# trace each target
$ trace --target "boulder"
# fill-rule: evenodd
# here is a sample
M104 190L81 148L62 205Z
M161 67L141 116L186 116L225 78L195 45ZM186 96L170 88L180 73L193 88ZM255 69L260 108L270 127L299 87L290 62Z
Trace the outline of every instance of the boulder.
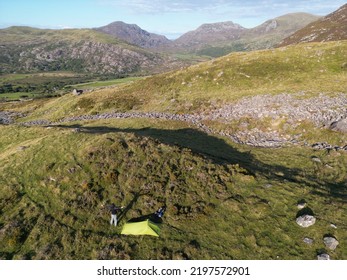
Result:
M77 96L82 94L83 92L83 90L74 89L72 93L73 93L73 95Z
M299 216L296 220L296 222L299 226L307 228L305 227L308 227L314 225L316 221L316 219L315 217L311 215L305 214L306 215Z
M303 242L310 245L313 244L314 240L310 238L306 237L303 239Z
M333 130L342 132L347 133L347 118L343 119L338 120L340 121L336 121L332 123L331 122L330 129L332 129Z
M324 253L317 255L317 259L320 260L330 260L330 256L328 254Z
M327 247L331 250L335 250L337 246L339 243L335 237L331 236L328 236L323 238L323 241L326 246Z

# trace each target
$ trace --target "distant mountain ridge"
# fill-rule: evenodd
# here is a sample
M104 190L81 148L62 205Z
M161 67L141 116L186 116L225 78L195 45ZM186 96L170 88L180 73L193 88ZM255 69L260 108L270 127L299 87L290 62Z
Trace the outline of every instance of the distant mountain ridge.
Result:
M199 27L195 30L187 32L174 41L174 43L183 46L195 46L193 45L212 43L216 41L220 41L231 40L239 38L242 33L246 28L242 27L242 26L231 21L226 22L212 23L208 24L204 24Z
M238 24L231 22L225 22L203 25L195 30L186 33L174 41L175 47L181 49L188 48L190 52L195 52L195 54L212 56L216 57L228 54L233 51L244 51L261 49L265 49L273 47L290 34L300 29L319 18L318 16L306 13L291 13L267 21L260 25L253 28L245 28Z
M121 21L116 21L105 26L94 28L94 30L107 34L142 48L158 51L173 53L190 53L200 55L216 57L224 55L234 51L244 51L261 49L265 49L273 47L286 37L321 17L306 13L291 13L272 19L266 21L262 24L253 28L246 28L238 24L231 21L203 24L196 29L185 33L175 40L170 40L164 36L152 33L142 29L137 24L128 24Z
M150 72L159 65L164 64L164 59L159 54L155 54L133 45L130 45L125 42L94 30L86 29L49 30L26 27L12 27L0 30L0 73L47 71L60 71L65 70L91 74L120 76L132 73Z
M165 46L171 44L171 41L164 36L148 32L142 29L136 24L128 24L121 21L116 21L102 27L96 28L94 29L98 31L112 36L123 40L131 44L144 48L156 48Z
M347 40L347 3L337 10L330 14L318 20L311 23L280 42L278 46L283 46L305 42L321 42L341 40Z
M177 39L172 41L162 35L154 34L142 29L135 24L129 24L119 21L114 22L102 27L90 29L75 29L55 30L24 27L12 27L0 30L0 73L51 71L59 71L64 70L101 75L108 75L119 76L137 73L142 74L151 74L179 68L188 65L213 57L219 57L237 51L248 51L272 48L276 46L289 35L313 22L323 22L326 26L331 23L337 37L340 33L340 38L346 38L346 4L338 10L320 21L316 21L321 17L305 13L294 13L285 15L269 20L254 28L246 28L232 21L203 24L195 30L187 32Z

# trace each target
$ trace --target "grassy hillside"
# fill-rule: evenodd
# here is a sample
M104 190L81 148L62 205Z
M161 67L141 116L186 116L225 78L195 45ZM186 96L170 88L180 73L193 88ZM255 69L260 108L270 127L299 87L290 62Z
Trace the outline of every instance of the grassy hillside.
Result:
M347 3L337 10L321 19L315 21L300 29L296 32L282 41L278 46L284 46L306 42L323 42L332 41L347 40Z
M45 29L32 28L30 27L14 26L16 27L11 27L1 30L1 43L11 44L12 43L26 43L34 41L38 42L41 41L48 41L52 40L75 42L80 42L84 40L89 41L98 41L101 43L122 44L128 47L129 45L123 41L112 37L102 33L97 32L93 30L87 29L65 29L61 30Z
M245 103L245 110L275 96L289 100L286 108L304 105L304 112L311 110L319 115L321 110L345 113L347 76L345 67L347 43L342 41L319 44L305 44L272 50L247 53L238 53L177 71L149 77L112 88L102 89L76 96L68 94L58 98L6 103L0 103L0 111L24 113L13 124L0 126L0 257L6 259L316 259L318 254L325 251L334 259L347 259L347 214L345 202L347 197L347 153L341 149L313 150L310 145L316 142L326 142L343 147L347 142L347 135L318 125L308 119L296 119L283 111L280 102L268 104L278 110L278 117L243 115L238 119L218 118L202 119L201 123L215 129L210 132L204 131L197 123L135 114L124 119L105 119L61 122L44 126L20 126L21 121L57 121L67 117L86 115L91 116L114 112L139 113L163 112L180 115L184 113L194 116L208 116L230 105L234 112L242 102L255 98L253 103ZM151 214L164 203L168 208L161 225L162 231L160 238L124 236L119 234L124 223L130 219ZM255 137L260 133L272 133L296 135L300 142L271 149L235 144L227 134L216 133L227 129L245 131ZM110 227L107 205L113 202L126 207L120 218L120 227ZM303 229L295 223L295 218L304 212L313 213L317 219L315 225ZM333 235L340 243L334 251L325 247L323 237ZM309 207L300 211L296 205L303 199ZM310 245L302 241L307 236L315 241ZM310 108L310 103L319 104Z
M342 244L333 252L328 253L335 259L345 259L347 255L346 246L346 211L344 203L346 172L339 172L347 166L347 155L339 153L329 154L321 152L313 153L323 161L334 165L333 171L311 161L312 151L304 148L273 150L270 156L267 150L238 147L222 139L196 131L178 122L147 122L135 120L84 123L80 132L75 132L76 124L49 128L1 127L0 145L1 173L0 257L8 259L232 259L314 259L318 251L325 250L322 241L324 234L333 234ZM169 207L163 219L161 238L124 236L119 234L122 226L127 220L152 213L164 203ZM300 228L294 221L298 211L296 203L304 198L317 217L317 224L307 229ZM120 227L112 228L109 224L109 214L105 206L112 202L127 206L120 219ZM314 245L307 245L301 240L307 236L315 240ZM330 223L337 225L337 229L330 227Z

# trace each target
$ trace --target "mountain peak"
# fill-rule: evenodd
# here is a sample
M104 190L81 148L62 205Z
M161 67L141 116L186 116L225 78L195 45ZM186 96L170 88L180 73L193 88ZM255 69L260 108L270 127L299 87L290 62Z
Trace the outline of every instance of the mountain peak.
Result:
M240 34L247 29L240 25L232 22L233 21L225 21L227 22L211 23L203 24L195 30L186 33L182 35L182 36L175 40L175 44L176 43L183 46L188 46L188 47L201 44L212 43L216 41L222 41L233 40L239 38Z
M238 24L231 21L225 21L227 22L209 23L203 24L195 30L200 31L208 31L206 32L213 31L218 31L237 30L241 30L245 29L245 28Z
M291 34L299 29L320 18L319 16L314 15L306 13L289 13L266 21L262 24L252 29L256 34L265 34L275 32L281 32L288 35Z
M148 32L148 31L141 29L138 25L125 23L121 21L116 21L102 27L96 28L97 31L104 33L125 41L132 44L145 48L155 48L167 45L172 42L164 36Z

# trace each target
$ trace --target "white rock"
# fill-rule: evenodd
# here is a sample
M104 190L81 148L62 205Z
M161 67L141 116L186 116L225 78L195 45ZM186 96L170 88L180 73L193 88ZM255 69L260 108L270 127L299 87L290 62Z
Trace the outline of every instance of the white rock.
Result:
M310 158L312 159L311 160L315 162L321 163L321 161L318 157L314 156Z
M316 221L316 218L314 216L310 215L306 215L308 214L300 216L296 220L296 222L299 226L307 228L305 227L308 227L314 225Z
M330 260L330 256L328 254L324 253L322 254L317 255L317 259L320 260Z
M331 250L335 250L339 243L336 239L337 238L331 237L324 237L324 240L323 238L324 243L326 246L327 247Z
M307 244L311 244L309 245L313 244L314 240L310 238L306 237L302 240Z

